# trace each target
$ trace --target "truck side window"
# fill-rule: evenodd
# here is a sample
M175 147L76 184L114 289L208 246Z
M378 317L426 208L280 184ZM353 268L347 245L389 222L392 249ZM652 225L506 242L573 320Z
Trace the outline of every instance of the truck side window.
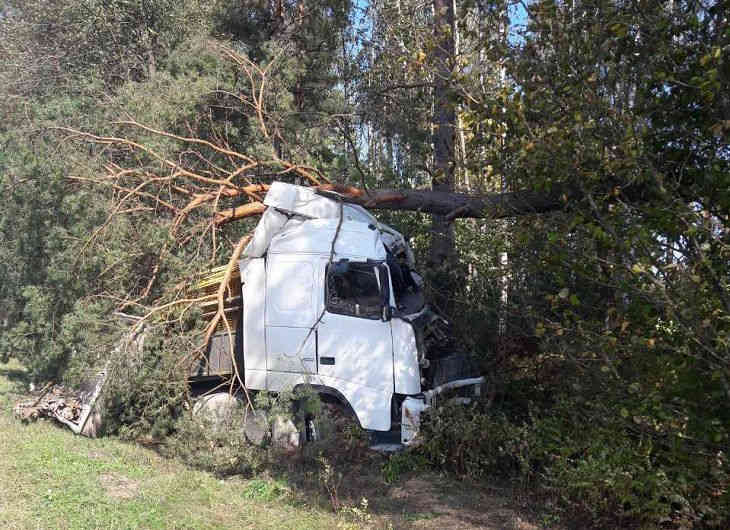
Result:
M382 302L379 285L374 265L363 263L347 263L344 267L337 264L328 265L325 297L326 303L326 308L329 312L365 318L380 319Z

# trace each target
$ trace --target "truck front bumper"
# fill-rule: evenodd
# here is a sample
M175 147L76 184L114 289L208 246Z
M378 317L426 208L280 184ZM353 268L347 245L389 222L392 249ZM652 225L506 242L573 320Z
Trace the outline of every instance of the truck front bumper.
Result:
M485 382L485 377L471 378L451 381L415 396L409 396L403 402L401 408L401 443L405 445L413 445L420 429L420 421L421 413L431 407L437 397L441 394L447 391L469 387L473 387L472 397L477 397L481 394L481 387ZM457 397L450 400L465 404L471 402L471 397Z

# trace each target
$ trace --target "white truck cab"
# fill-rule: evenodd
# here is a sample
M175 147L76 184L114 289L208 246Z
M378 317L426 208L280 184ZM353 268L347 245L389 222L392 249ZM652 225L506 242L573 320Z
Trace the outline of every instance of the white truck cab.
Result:
M463 388L477 394L483 377L455 378L448 371L433 372L434 365L452 356L440 354L438 359L428 359L429 332L446 322L425 305L420 287L420 278L413 270L413 254L401 234L378 221L363 208L339 201L336 196L324 196L309 188L276 182L272 185L265 198L266 209L240 262L242 297L242 308L237 337L242 356L245 385L249 389L279 392L310 384L317 391L335 396L353 411L363 429L375 431L390 431L393 421L401 425L401 443L410 443L417 433L420 412L429 406L433 397L446 389Z

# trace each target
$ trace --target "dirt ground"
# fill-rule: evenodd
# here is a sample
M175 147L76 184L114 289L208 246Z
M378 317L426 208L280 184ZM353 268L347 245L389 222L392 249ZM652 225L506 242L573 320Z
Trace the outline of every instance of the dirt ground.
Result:
M393 489L383 503L390 505L392 511L412 515L399 517L402 522L411 522L413 527L426 528L483 528L533 530L539 527L528 521L532 517L525 515L524 509L515 504L515 499L509 497L510 492L496 489L492 491L486 488L473 489L473 486L465 482L447 485L456 487L446 491L445 484L439 482L439 476L422 476L409 479Z
M337 503L345 509L362 506L362 499L366 499L368 512L372 515L371 527L402 529L508 529L531 530L548 527L543 521L549 521L530 500L531 495L507 482L487 479L476 481L422 469L406 472L390 481L386 480L383 470L389 456L374 453L365 453L333 464L333 479L323 482L321 474L309 472L294 464L278 475L294 488L296 495L310 499L317 498L322 505Z

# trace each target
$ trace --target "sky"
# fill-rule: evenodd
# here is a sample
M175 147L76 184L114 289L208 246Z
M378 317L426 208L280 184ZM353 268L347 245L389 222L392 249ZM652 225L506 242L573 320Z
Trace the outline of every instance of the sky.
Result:
M527 22L527 13L523 4L521 2L510 5L508 12L510 23L510 30L508 36L508 38L511 44L519 44L524 40L519 33L525 29ZM530 4L532 0L525 0L525 4Z

